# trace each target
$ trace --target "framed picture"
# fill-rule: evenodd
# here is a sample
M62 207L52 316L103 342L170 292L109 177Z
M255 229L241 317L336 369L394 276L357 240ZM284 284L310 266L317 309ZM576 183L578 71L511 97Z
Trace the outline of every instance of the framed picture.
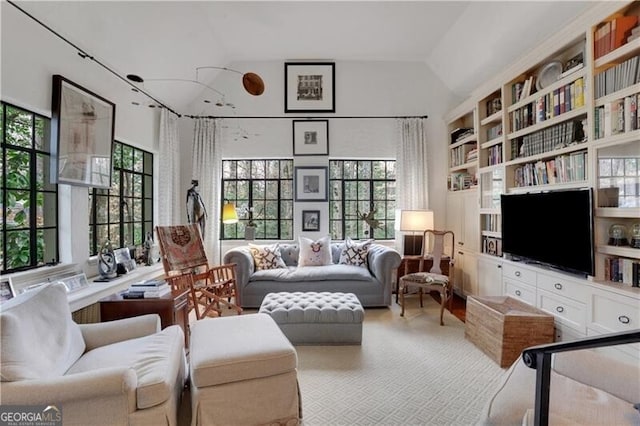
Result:
M285 62L285 113L294 112L335 112L335 63L323 62Z
M293 120L293 154L299 156L329 155L328 132L328 120Z
M328 197L328 167L304 166L294 167L294 177L295 201L327 201Z
M53 75L52 115L51 127L52 137L52 168L57 169L57 183L102 188L111 188L111 164L115 119L115 104L59 75Z
M12 299L16 295L10 278L0 278L0 304L6 301Z
M115 259L119 269L121 264L123 269L117 273L125 273L130 272L136 268L136 262L131 258L131 254L129 248L125 247L119 248L114 250Z
M68 292L73 292L79 290L88 286L89 284L85 274L81 273L72 276L61 278L57 281L64 284Z
M302 210L302 231L320 231L320 210Z

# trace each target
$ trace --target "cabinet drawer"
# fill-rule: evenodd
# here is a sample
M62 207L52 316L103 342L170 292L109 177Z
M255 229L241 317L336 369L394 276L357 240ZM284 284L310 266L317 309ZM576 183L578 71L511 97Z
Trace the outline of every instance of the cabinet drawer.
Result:
M586 333L586 305L582 303L554 294L544 290L538 290L538 308L555 316L557 320L561 321L565 325L573 328L582 334Z
M536 272L532 270L523 268L510 264L505 264L503 268L503 278L509 278L521 281L531 285L536 285Z
M592 316L591 321L596 325L612 332L625 331L640 328L640 301L618 295L609 294L602 292L595 292L592 296Z
M586 304L588 300L588 294L586 286L577 282L540 273L537 276L537 284L538 289L542 289Z
M535 307L536 301L536 293L535 288L519 282L511 280L504 280L504 294L516 298L525 302Z

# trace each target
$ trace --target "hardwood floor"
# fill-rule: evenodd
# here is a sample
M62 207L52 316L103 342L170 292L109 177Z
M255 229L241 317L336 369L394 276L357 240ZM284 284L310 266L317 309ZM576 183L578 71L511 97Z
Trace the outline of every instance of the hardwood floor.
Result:
M466 299L463 298L454 293L452 304L452 308L451 313L459 319L464 322L466 317ZM440 300L439 294L435 293L431 293L432 296L439 304Z

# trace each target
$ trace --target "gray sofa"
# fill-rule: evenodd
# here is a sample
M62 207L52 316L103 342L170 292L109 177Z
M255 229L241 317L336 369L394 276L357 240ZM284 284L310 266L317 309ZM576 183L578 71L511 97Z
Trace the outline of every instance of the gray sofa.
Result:
M273 292L337 292L354 293L364 307L382 307L391 305L392 276L395 269L400 265L401 257L396 250L376 243L372 244L368 253L368 268L356 266L338 264L343 243L333 241L331 245L333 265L297 267L299 250L297 243L279 243L283 260L288 268L256 271L253 259L247 245L229 250L224 257L224 263L236 263L237 267L238 304L244 308L258 308L266 294Z

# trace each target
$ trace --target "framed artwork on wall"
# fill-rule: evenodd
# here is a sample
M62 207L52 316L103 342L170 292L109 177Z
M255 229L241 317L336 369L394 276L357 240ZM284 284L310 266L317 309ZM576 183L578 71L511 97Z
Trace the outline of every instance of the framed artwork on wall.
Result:
M285 113L296 112L335 112L335 63L329 62L285 62Z
M53 75L53 82L51 131L52 133L52 168L57 169L57 183L100 188L111 188L111 164L115 119L115 104L69 80L59 75Z
M328 197L328 167L306 166L294 167L294 177L295 201L327 201Z
M320 210L302 210L302 231L320 231Z
M329 155L329 149L328 120L293 120L293 154L297 156L308 156Z

